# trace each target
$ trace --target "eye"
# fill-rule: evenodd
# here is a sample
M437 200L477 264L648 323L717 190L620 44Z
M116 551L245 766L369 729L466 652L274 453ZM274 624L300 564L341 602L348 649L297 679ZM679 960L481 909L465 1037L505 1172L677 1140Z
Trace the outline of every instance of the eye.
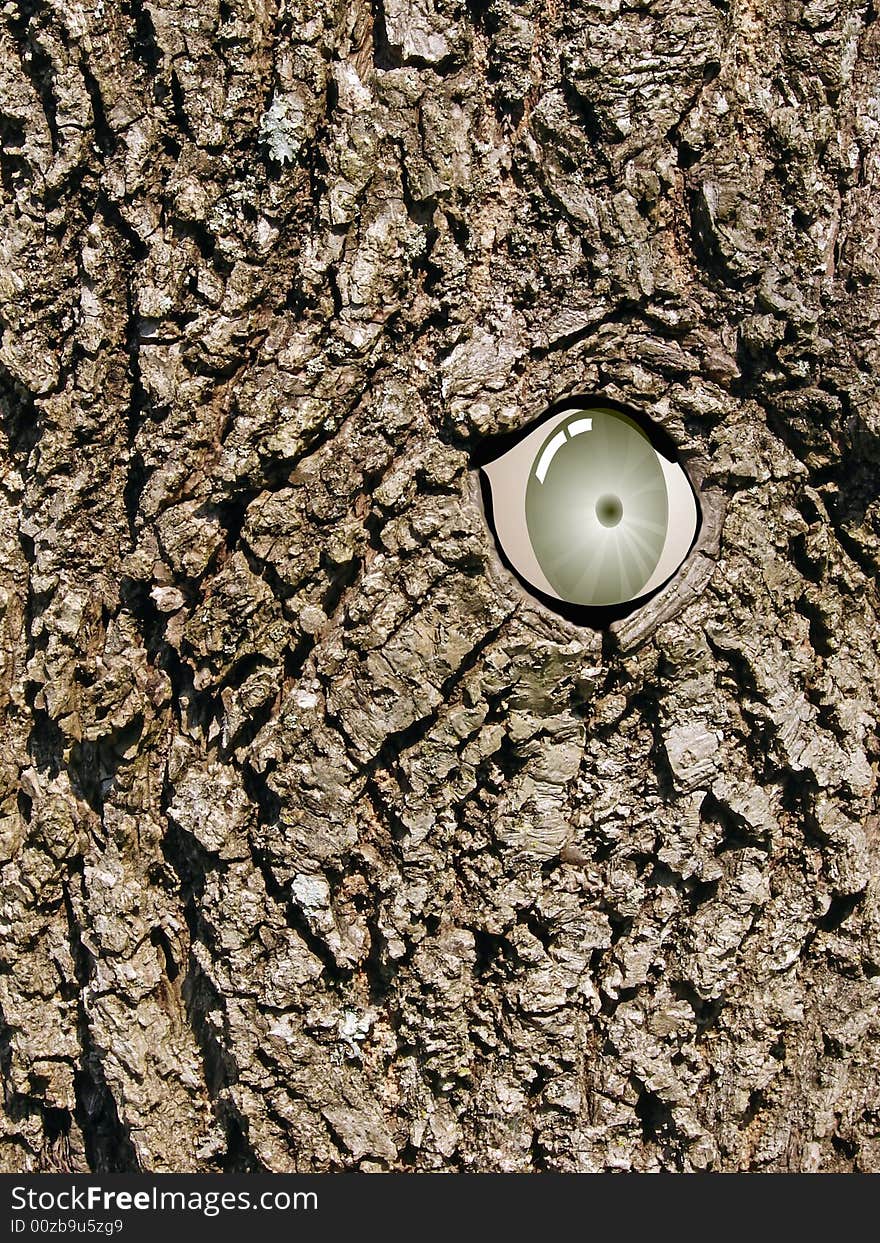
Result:
M491 516L500 549L517 575L536 592L557 601L590 609L609 609L643 599L667 582L684 561L694 542L700 521L695 493L666 436L645 421L602 404L552 413L506 452L481 466L491 492Z

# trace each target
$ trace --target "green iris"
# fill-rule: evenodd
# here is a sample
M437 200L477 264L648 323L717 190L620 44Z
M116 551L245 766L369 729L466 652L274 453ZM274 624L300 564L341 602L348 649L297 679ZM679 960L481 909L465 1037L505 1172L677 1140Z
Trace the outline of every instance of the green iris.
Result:
M562 599L581 605L608 606L633 600L647 583L660 558L666 541L669 515L666 481L656 449L634 420L613 410L599 408L573 412L542 444L530 469L525 500L528 533L535 555L547 580Z

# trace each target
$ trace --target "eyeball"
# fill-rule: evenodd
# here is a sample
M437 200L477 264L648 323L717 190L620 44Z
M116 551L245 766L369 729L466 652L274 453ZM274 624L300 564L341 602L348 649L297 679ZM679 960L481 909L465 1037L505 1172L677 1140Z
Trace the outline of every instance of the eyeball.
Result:
M682 565L696 539L700 518L695 492L665 435L646 421L604 404L556 410L504 454L481 465L491 493L490 515L501 552L515 573L540 596L586 609L611 609L643 600L666 583Z

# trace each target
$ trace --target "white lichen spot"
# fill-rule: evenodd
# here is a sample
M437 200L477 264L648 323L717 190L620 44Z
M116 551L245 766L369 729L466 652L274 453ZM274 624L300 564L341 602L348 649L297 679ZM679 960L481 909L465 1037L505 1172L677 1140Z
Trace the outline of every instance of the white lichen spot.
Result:
M369 1010L359 1013L353 1010L345 1010L337 1025L338 1040L346 1055L355 1060L361 1060L362 1054L359 1045L367 1038L371 1031L376 1017L375 1011Z
M314 709L318 703L318 697L314 692L300 689L296 689L293 693L293 699L299 708L306 710Z
M329 908L330 900L330 890L325 878L298 873L291 883L291 888L295 902L306 912L325 910Z
M260 138L272 160L281 165L294 162L308 136L309 124L304 100L296 93L275 94L268 109L261 119L260 128Z

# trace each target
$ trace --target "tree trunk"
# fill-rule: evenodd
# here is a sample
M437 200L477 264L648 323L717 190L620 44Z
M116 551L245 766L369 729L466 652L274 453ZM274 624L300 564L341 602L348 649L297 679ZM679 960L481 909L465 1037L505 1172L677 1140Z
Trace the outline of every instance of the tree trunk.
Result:
M880 1170L877 730L880 235L879 28L871 0L585 0L570 7L556 0L199 0L13 0L2 22L2 492L2 912L0 1169L143 1170ZM572 392L615 398L662 424L703 486L704 533L686 568L655 601L605 632L577 626L530 599L500 562L473 483L473 453Z

